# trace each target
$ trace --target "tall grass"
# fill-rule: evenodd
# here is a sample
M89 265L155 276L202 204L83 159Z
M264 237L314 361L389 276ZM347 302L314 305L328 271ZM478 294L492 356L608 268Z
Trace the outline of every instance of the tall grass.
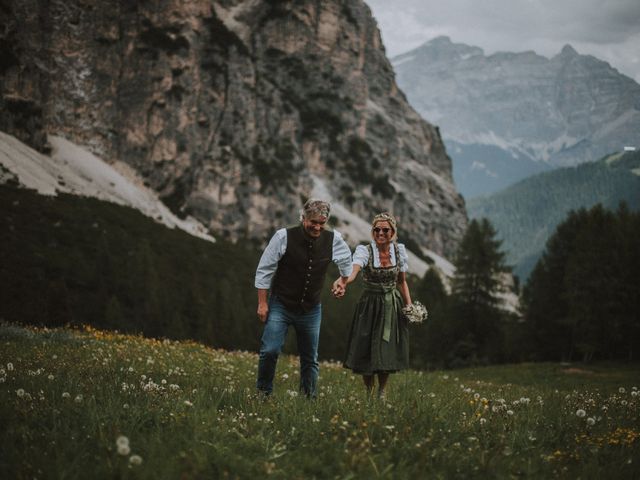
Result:
M431 373L411 371L393 375L385 402L366 396L360 380L336 363L322 363L318 398L311 401L298 394L298 359L284 356L279 361L275 394L265 400L254 394L257 358L254 353L213 350L197 343L155 340L94 330L32 329L0 324L0 372L1 478L280 478L603 478L637 478L640 474L640 435L638 383L640 367L615 365L579 367L554 364L504 366Z

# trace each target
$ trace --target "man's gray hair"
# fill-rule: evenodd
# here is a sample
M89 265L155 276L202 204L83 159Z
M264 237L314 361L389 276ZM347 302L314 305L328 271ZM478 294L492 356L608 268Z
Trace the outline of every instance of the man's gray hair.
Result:
M331 208L329 202L324 201L319 199L315 199L311 198L305 202L304 206L300 213L300 220L314 216L323 216L328 219L330 215Z

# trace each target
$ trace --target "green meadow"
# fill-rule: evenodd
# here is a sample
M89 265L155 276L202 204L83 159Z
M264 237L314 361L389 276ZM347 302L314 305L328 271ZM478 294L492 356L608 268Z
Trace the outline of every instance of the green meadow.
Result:
M640 365L521 364L432 372L410 371L393 375L385 401L366 397L360 379L336 363L322 362L318 398L311 401L298 394L298 358L284 355L279 362L275 394L265 400L255 395L256 353L215 350L195 342L148 339L92 329L38 329L0 324L0 479L66 478L157 478L164 479L219 478L331 479L366 478L615 478L640 478Z

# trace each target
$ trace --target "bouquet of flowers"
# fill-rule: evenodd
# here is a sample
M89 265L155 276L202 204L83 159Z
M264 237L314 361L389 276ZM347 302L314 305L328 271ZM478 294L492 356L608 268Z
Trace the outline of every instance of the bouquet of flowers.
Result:
M402 309L403 314L406 316L410 323L421 323L427 319L428 313L426 307L422 304L417 301L405 306Z

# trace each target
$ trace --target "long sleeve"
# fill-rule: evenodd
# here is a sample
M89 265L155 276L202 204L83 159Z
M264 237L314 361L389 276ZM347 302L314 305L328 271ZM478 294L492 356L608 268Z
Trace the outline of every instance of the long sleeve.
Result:
M255 287L259 289L269 289L270 287L279 262L286 251L287 241L287 233L285 227L276 232L265 249L262 255L257 268L255 276Z
M352 262L351 251L341 235L338 231L334 230L333 243L333 249L332 260L338 267L341 276L348 277L352 271Z

